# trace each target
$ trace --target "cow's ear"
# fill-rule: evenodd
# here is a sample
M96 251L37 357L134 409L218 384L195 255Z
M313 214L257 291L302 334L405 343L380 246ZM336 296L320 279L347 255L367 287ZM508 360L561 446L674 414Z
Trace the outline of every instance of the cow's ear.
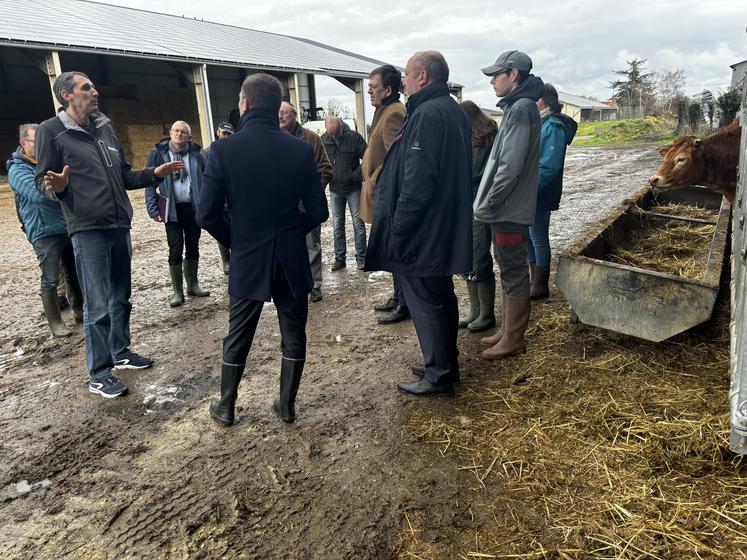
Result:
M701 139L698 138L693 141L694 151L694 157L700 157L703 153L704 150Z
M668 145L662 146L658 148L658 150L659 154L663 157L665 157L672 147L672 143Z

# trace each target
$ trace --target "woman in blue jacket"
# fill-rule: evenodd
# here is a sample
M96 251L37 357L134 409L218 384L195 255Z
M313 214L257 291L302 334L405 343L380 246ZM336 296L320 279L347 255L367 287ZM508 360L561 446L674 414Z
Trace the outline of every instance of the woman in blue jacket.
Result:
M549 279L551 256L549 236L550 213L558 209L561 196L566 147L571 143L576 133L577 123L569 116L561 113L562 106L559 102L557 90L550 83L544 83L544 92L537 104L542 121L541 130L541 151L539 161L538 188L535 222L529 228L528 259L532 280L530 294L530 299L543 299L549 296Z

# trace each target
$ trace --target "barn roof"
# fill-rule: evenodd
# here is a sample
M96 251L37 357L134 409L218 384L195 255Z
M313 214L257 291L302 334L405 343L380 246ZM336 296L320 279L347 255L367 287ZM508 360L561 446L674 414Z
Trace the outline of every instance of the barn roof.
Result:
M558 91L558 97L560 102L566 104L578 107L582 109L602 110L603 109L613 110L614 108L609 105L580 96Z
M305 39L189 18L82 0L0 0L0 45L131 56L185 62L247 67L269 70L295 71L343 77L366 78L371 71L384 62ZM163 39L174 36L188 38L176 45Z

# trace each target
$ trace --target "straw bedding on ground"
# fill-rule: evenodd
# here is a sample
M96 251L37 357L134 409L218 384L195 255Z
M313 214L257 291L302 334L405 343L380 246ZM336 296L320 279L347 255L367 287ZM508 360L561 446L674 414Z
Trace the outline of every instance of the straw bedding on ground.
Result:
M475 477L470 501L450 528L433 527L430 512L408 511L403 518L399 558L516 558L601 558L639 559L742 558L747 545L747 467L728 450L728 389L729 383L728 296L720 298L713 321L659 344L568 322L569 307L553 293L554 299L534 306L527 336L529 353L497 364L481 362L476 336L461 342L465 378L455 399L415 406L406 430L411 441L434 447ZM452 544L448 554L435 534L452 531Z

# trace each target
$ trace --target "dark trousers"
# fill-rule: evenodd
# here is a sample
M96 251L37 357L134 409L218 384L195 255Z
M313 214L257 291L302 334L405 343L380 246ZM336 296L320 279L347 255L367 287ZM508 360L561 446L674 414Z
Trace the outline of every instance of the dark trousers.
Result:
M299 297L294 297L287 281L283 278L272 282L272 299L277 311L281 337L282 356L287 359L300 361L305 359L306 347L306 325L308 314L308 299L306 293ZM245 365L264 303L263 301L231 297L229 311L229 331L223 342L223 363L227 365Z
M183 262L183 258L182 254L185 250L184 258L188 260L195 260L199 258L199 242L201 233L201 229L196 221L193 208L191 203L176 203L177 221L170 221L165 223L167 240L169 247L169 255L168 262L170 266L179 265Z
M401 276L396 273L392 273L393 289L397 305L407 308L407 300L405 295L402 289L401 282Z
M399 275L398 279L407 300L408 306L424 358L425 378L432 383L452 383L459 380L458 352L457 346L458 320L458 305L451 277L429 277L425 278Z
M37 256L41 273L41 289L58 288L60 277L59 271L61 263L64 276L69 282L76 284L78 283L75 267L75 257L71 240L66 233L42 237L33 242L33 248Z

